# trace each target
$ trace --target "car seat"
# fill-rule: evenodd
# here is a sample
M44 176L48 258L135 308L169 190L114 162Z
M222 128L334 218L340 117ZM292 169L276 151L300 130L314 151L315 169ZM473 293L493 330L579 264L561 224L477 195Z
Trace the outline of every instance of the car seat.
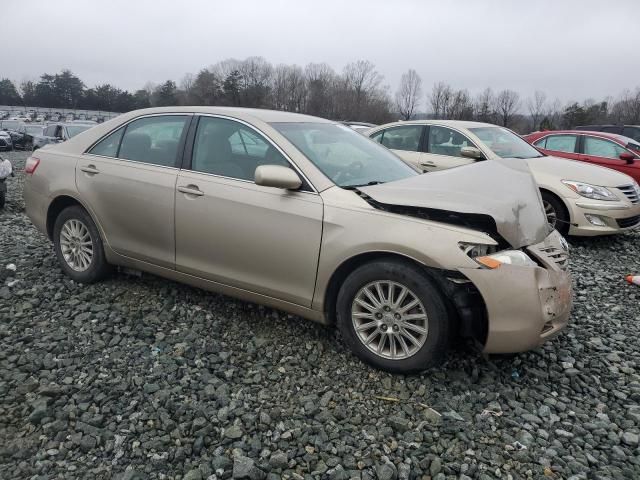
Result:
M133 132L125 134L120 149L119 157L121 158L145 162L149 160L149 155L151 147L151 139L149 135L141 132Z
M232 150L228 139L220 132L211 132L205 139L201 148L198 148L194 161L193 168L198 171L234 178L248 179L242 169L232 161Z

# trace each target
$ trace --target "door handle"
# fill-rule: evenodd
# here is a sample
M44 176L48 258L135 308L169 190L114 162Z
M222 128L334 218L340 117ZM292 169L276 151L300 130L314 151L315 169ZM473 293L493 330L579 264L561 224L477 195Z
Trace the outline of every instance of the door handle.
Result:
M188 185L186 186L179 186L178 185L177 190L183 193L190 195L198 196L202 196L205 194L195 185Z
M100 173L100 171L94 166L96 165L88 165L80 168L81 170L82 171L88 174L93 175Z

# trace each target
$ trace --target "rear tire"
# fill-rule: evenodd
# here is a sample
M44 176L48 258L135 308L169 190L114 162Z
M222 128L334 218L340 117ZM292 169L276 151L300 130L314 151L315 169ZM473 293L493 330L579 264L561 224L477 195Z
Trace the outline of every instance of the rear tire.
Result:
M93 283L103 278L112 270L105 258L103 244L98 229L88 213L81 206L71 206L64 209L56 218L53 231L53 238L56 255L64 273L76 282L88 284Z
M432 280L416 266L408 262L391 259L367 263L354 270L345 280L339 292L336 305L337 325L347 345L362 360L377 368L391 372L402 373L419 372L439 363L449 345L450 333L450 320L442 295Z
M564 236L568 234L570 226L570 218L567 209L561 200L554 195L546 191L542 191L541 194L547 218L549 224Z

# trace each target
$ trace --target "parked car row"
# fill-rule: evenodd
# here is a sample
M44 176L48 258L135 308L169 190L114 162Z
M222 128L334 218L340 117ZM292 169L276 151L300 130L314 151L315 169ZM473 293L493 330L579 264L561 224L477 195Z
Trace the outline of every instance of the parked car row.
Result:
M346 343L360 358L382 369L404 372L421 370L438 361L454 339L473 342L486 352L517 352L534 348L558 334L568 322L572 303L568 244L548 223L537 184L530 172L530 156L539 157L538 152L507 130L485 125L402 124L413 131L398 131L395 125L379 127L372 133L378 144L340 123L288 112L218 107L172 107L134 111L84 131L65 142L38 150L26 161L24 193L27 213L36 227L52 241L62 270L78 283L98 282L117 264L277 308L339 328ZM444 156L471 163L460 168L437 168ZM384 146L417 157L405 162ZM501 158L502 147L524 158Z
M640 188L634 178L624 174L640 166L635 160L639 155L628 152L630 164L616 160L629 166L629 171L618 172L598 166L568 161L557 156L555 151L539 150L508 129L485 123L458 121L419 120L406 122L399 122L374 128L365 133L371 138L389 148L420 171L429 172L471 164L479 161L501 159L525 159L539 187L549 223L563 234L588 236L617 233L638 227L640 223ZM567 142L567 137L557 132L547 132L541 141L553 137L555 142Z
M35 123L43 123L47 121L56 122L89 121L96 123L100 123L110 118L110 116L81 113L40 112L32 111L11 112L6 110L4 111L0 111L0 120L14 120L26 123L34 122Z
M58 143L64 141L85 130L92 127L96 123L89 121L76 121L69 123L51 123L46 125L38 124L27 124L13 120L1 120L0 126L0 149L7 150L17 149L26 150L35 150L51 143Z

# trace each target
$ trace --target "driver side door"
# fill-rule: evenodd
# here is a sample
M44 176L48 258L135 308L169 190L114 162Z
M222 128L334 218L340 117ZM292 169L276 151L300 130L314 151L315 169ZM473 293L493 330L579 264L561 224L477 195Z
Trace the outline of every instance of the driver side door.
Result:
M258 131L246 124L232 119L212 116L200 116L190 152L187 148L187 165L178 174L175 195L176 237L176 269L181 272L237 288L300 305L310 307L314 291L322 232L323 204L320 196L304 179L301 189L294 191L257 185L254 181L254 172L258 165L275 164L295 169L278 148Z

